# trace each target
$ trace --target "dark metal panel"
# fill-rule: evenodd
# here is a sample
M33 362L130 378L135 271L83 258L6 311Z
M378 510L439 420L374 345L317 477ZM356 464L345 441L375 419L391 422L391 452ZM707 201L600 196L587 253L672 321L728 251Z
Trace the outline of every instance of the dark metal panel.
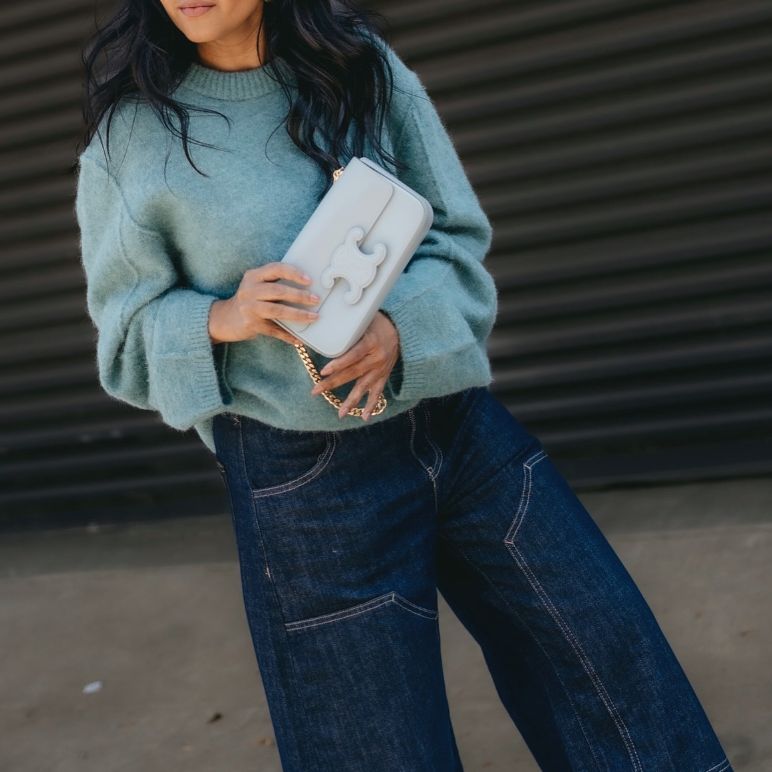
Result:
M95 368L95 333L85 312L85 295L74 212L74 180L70 173L76 141L82 129L79 102L81 93L80 48L93 26L94 11L103 12L106 5L78 0L32 0L8 8L4 14L0 52L0 413L0 522L19 527L58 517L73 522L105 516L149 517L225 510L225 491L212 459L193 432L181 433L166 428L152 412L135 410L107 396L98 385Z
M420 0L408 3L374 3L392 20L393 44L424 81L446 123L496 233L488 262L500 289L499 313L489 349L494 367L494 391L542 441L577 486L767 473L772 469L772 259L772 175L772 104L772 5L764 2L583 2L451 4Z
M495 393L542 441L576 487L769 473L772 468L772 217L771 148L772 4L762 0L665 2L658 0L556 0L548 2L497 0L394 0L370 3L388 15L393 45L429 88L494 228L494 243L487 259L500 291L498 322L490 341ZM105 395L95 379L95 334L87 317L73 206L74 182L69 171L80 126L80 46L108 2L29 0L4 11L0 63L0 513L30 524L53 515L76 520L108 513L141 516L224 510L226 497L211 457L192 433L174 432L150 412L133 409Z

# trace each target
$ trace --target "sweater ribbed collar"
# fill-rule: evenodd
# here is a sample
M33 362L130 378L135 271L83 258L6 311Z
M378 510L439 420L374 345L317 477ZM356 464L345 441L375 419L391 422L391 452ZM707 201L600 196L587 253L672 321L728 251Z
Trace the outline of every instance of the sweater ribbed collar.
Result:
M180 82L179 87L188 89L202 95L225 100L245 100L261 96L282 88L267 64L245 70L225 71L203 65L194 60L189 65ZM292 70L282 59L276 59L274 65L284 73L291 83L294 82Z

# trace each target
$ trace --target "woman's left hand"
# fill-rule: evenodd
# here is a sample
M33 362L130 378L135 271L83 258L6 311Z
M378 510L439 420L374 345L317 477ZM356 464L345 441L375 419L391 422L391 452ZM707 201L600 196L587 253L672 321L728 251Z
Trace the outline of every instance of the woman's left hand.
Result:
M324 390L331 389L356 378L357 381L341 405L338 417L344 417L349 409L357 405L365 393L370 392L362 413L363 421L368 419L399 357L399 334L389 317L379 310L357 343L342 355L329 361L319 372L324 377L312 389L312 394L319 394Z

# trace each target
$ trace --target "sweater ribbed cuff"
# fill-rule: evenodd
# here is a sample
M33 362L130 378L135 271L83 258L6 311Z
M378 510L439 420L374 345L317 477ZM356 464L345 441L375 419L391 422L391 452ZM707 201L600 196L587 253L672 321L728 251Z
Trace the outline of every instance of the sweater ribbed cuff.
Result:
M167 309L173 313L178 313L185 322L175 332L174 351L162 355L157 365L164 370L164 381L176 386L162 397L165 409L161 411L166 422L178 428L185 429L202 420L217 414L232 400L228 388L223 389L224 380L209 332L208 324L210 309L218 297L191 291L183 291L184 295L177 295L173 300L182 302L185 308Z
M409 400L422 396L427 380L426 366L423 356L424 350L421 327L416 327L414 317L411 313L409 303L403 303L393 299L393 295L387 295L380 308L391 320L399 334L400 360L397 371L391 379L394 400Z

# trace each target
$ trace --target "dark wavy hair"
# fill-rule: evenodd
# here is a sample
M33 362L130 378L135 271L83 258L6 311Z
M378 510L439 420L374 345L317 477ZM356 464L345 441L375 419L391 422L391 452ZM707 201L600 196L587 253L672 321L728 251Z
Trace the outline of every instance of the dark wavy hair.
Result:
M364 143L367 139L383 165L392 164L392 169L405 167L381 145L380 137L393 89L393 75L388 58L379 38L384 40L388 21L375 10L359 8L353 0L271 0L265 3L261 25L265 26L266 49L264 65L272 78L278 81L289 103L284 123L293 143L317 163L330 186L332 172L344 157L364 154ZM189 113L184 105L170 97L191 62L197 60L196 47L173 23L159 0L124 0L113 17L88 40L80 57L85 71L85 93L82 110L86 128L81 142L87 147L98 128L107 112L107 147L109 153L109 126L119 101L126 96L146 101L169 131L181 139L188 162L200 173L189 154ZM288 65L295 79L295 89L275 63L279 60ZM108 72L103 74L97 64L104 55ZM189 104L194 109L222 115L219 111ZM320 145L313 135L317 129L327 142ZM349 126L352 134L351 146L346 145ZM172 112L178 118L180 130L171 119ZM212 146L194 139L195 144Z

